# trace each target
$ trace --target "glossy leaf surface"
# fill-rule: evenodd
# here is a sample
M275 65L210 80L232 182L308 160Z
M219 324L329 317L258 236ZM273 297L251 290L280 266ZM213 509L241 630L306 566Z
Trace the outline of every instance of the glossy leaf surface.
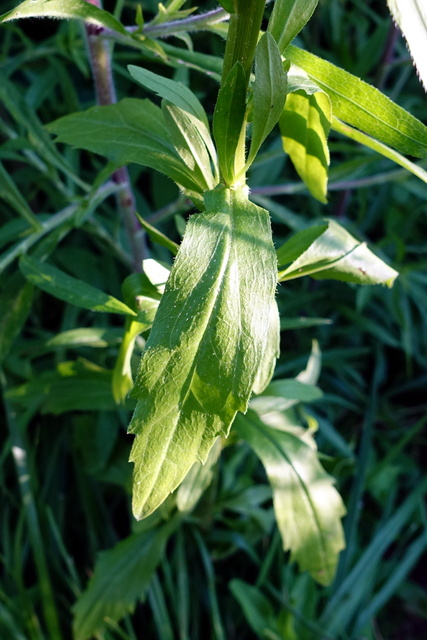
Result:
M331 101L334 115L351 125L406 154L422 157L427 156L427 128L416 118L392 101L377 89L344 70L306 51L290 45L285 52L286 57L293 63L302 68L317 85L328 94Z
M335 221L328 220L326 229L324 224L299 232L278 250L278 262L282 265L292 262L287 268L279 272L279 280L283 281L309 275L317 279L335 279L358 284L383 284L391 287L398 273L369 250L365 243L359 241ZM295 257L299 249L300 255Z

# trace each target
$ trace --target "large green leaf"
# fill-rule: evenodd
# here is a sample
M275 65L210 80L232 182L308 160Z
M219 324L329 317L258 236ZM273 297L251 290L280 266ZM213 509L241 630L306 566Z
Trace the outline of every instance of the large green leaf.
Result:
M330 100L327 94L321 91L310 93L303 91L296 91L288 95L284 109L279 121L284 149L291 159L298 174L304 182L312 195L325 204L327 187L329 159L329 152L327 140L332 116Z
M137 601L144 599L145 592L156 568L162 558L167 540L178 524L178 517L159 527L131 535L111 549L100 554L92 577L87 588L79 598L74 608L75 617L73 627L75 640L86 640L105 630L109 620L116 622L133 610Z
M253 119L251 144L246 167L252 163L261 145L278 121L283 109L286 97L287 82L279 50L273 38L269 33L265 33L258 43L255 55L255 80L253 84Z
M71 304L93 311L98 311L123 314L136 317L136 312L119 300L90 285L71 276L53 266L46 264L28 256L23 256L20 261L20 267L21 271L27 280L44 291L54 296Z
M25 0L14 9L0 16L0 23L23 18L46 17L69 19L77 19L87 23L105 27L126 35L127 33L125 29L117 19L111 14L83 0Z
M279 272L279 280L283 281L309 275L317 279L333 279L360 284L383 284L391 287L398 273L369 250L364 242L360 242L336 222L328 219L325 223L299 232L278 249L278 260L280 265L291 263L288 267Z
M251 410L245 416L237 415L235 426L240 436L247 441L262 461L273 489L274 509L284 548L291 551L291 559L297 561L301 569L309 571L313 578L323 585L329 584L334 579L339 552L345 547L341 519L345 512L344 506L338 493L333 486L333 480L324 470L318 460L315 443L309 431L300 436L298 430L291 431L277 430L269 427Z
M318 3L318 0L275 0L273 11L269 21L268 30L277 42L280 52L283 52L286 48L305 25L311 17Z
M133 504L134 516L141 518L152 512L179 484L196 460L204 462L218 435L226 435L237 411L245 411L266 347L271 310L276 284L276 259L273 246L268 212L247 201L246 189L232 190L221 187L206 194L206 213L192 216L166 286L140 365L132 396L139 400L130 427L130 432L136 434L130 458L135 463Z
M427 128L419 120L397 105L377 89L342 69L306 51L290 45L285 52L286 57L293 63L302 68L317 85L328 94L331 101L334 115L351 125L406 154L422 157L427 155Z
M170 135L165 123L161 109L148 100L142 100L129 98L112 105L93 107L85 111L63 117L48 125L48 130L57 135L58 142L64 142L105 156L119 165L123 165L134 162L154 169L166 174L187 192L195 191L200 195L203 191L203 185L198 184L170 141Z
M427 91L427 58L426 54L427 32L427 6L425 0L387 0L391 14L401 30L406 40L420 78Z

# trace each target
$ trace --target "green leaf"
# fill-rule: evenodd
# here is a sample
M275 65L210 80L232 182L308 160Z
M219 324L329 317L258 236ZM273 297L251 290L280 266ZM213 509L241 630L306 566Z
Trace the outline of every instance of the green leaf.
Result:
M14 210L26 220L36 232L42 230L42 225L33 212L25 199L15 184L10 176L6 171L2 163L0 161L0 198L8 202L14 209Z
M306 24L311 17L318 3L318 0L275 0L273 11L268 24L268 30L274 38L278 45L280 52L283 53L285 49Z
M21 271L27 280L44 291L70 304L94 311L98 311L123 314L127 315L136 316L136 312L122 302L98 289L86 283L68 275L55 267L39 261L28 256L22 256L20 260L20 267Z
M371 149L401 166L426 183L427 183L427 171L420 166L411 161L393 149L369 136L357 130L342 122L337 118L333 116L331 127L332 129L353 140Z
M181 83L159 75L140 67L129 65L128 68L129 72L134 79L143 86L161 97L185 112L193 124L196 124L200 135L208 150L215 168L217 162L216 151L210 134L208 120L204 108L194 93L187 87Z
M333 480L324 470L318 461L315 443L310 433L306 432L303 436L297 436L294 432L279 431L266 426L252 410L245 416L237 415L235 426L240 436L246 440L260 458L264 466L273 489L274 508L285 551L291 550L291 560L298 562L300 569L309 571L313 578L323 585L330 584L335 574L339 552L345 547L341 519L345 513L344 506L338 493L333 486Z
M383 284L391 287L398 273L370 251L364 243L357 240L335 221L329 219L326 230L322 225L314 228L301 231L278 250L279 261L282 265L288 262L288 245L290 249L289 254L293 259L292 263L285 269L279 272L279 280L283 281L309 275L316 279L334 279L359 284ZM295 249L298 245L302 249L301 253L295 260ZM313 238L313 242L306 248L308 240Z
M135 213L141 225L153 242L154 242L166 248L175 256L179 248L179 245L173 241L149 223L141 216L136 211Z
M425 0L386 0L393 17L403 34L408 44L409 49L421 80L427 91L427 61L425 53L425 45L427 41L427 9Z
M427 153L427 127L417 119L392 101L377 89L342 69L312 54L290 45L285 52L286 57L293 63L302 68L317 85L328 94L332 104L333 114L342 120L403 153L415 156L425 157Z
M184 110L163 99L162 106L162 110L165 122L170 134L171 139L177 152L184 162L186 166L192 173L195 180L203 192L212 189L216 184L212 172L210 160L205 144L199 130L200 124L197 120L191 119Z
M218 435L227 436L232 421L237 411L245 411L266 348L271 309L276 285L276 261L268 213L247 200L246 191L220 188L206 194L206 213L196 214L190 218L185 235L174 264L142 357L132 396L139 400L129 430L136 434L130 460L135 462L134 477L133 510L137 519L148 515L176 488L196 461L204 462Z
M180 512L188 512L192 510L202 495L210 484L213 478L215 466L221 453L222 445L221 438L217 438L209 453L205 463L195 462L180 485L177 491L177 507Z
M296 91L288 95L284 109L279 121L284 149L289 155L298 174L306 185L312 195L322 203L326 203L326 199L329 159L329 151L327 141L332 116L330 100L326 94L320 91L315 93L308 94L303 91Z
M280 318L276 300L274 299L271 303L266 349L253 386L253 393L258 394L262 393L271 380L274 373L277 358L280 356Z
M57 136L57 141L62 142L103 155L113 161L119 166L134 162L165 173L188 193L192 195L194 190L200 197L203 189L194 179L192 174L178 154L170 140L170 135L165 123L161 109L148 100L142 100L129 98L112 105L93 107L85 111L63 117L48 125L47 129Z
M238 61L231 70L219 91L213 118L213 131L218 153L219 165L222 176L227 184L233 184L239 169L236 165L236 154L245 124L246 106L246 83L244 71L242 66Z
M6 281L0 295L0 307L1 311L0 320L0 364L3 360L12 346L14 339L18 336L24 325L31 310L33 295L33 286L24 280L21 274L16 273Z
M286 74L284 71L280 53L274 40L269 33L265 33L258 43L255 54L255 80L253 84L253 119L251 144L246 168L253 162L261 145L278 121L285 103L287 86Z
M136 273L127 277L122 286L123 296L126 303L138 313L138 319L127 317L123 337L113 372L112 387L114 397L117 403L124 403L128 393L133 385L131 362L136 337L151 328L158 308L160 296L156 288L144 273Z
M0 23L23 18L46 17L81 20L87 23L106 27L127 36L127 32L118 20L111 14L83 0L26 0L14 9L0 16Z
M306 383L294 378L287 379L283 379L275 380L267 386L263 393L264 396L269 396L297 400L301 402L311 402L320 399L323 395L322 391L312 384Z
M111 549L100 554L92 577L87 588L79 598L74 608L74 620L73 627L75 640L87 640L107 629L108 620L118 621L126 614L133 611L137 600L144 600L145 592L156 568L162 559L167 541L179 522L176 517L160 527L132 535L117 544Z
M25 407L35 404L40 407L41 413L51 413L57 415L71 411L85 411L114 410L116 406L113 397L111 387L112 376L110 371L101 368L85 360L60 362L56 370L43 372L34 379L22 385L11 389L6 393L13 402Z
M261 592L258 588L250 585L240 580L235 579L230 582L230 590L239 603L244 613L247 622L258 638L265 638L269 640L279 640L284 637L280 632L276 616L270 601Z
M279 266L294 262L298 258L328 229L329 223L326 222L320 225L311 226L291 236L277 251L277 256Z

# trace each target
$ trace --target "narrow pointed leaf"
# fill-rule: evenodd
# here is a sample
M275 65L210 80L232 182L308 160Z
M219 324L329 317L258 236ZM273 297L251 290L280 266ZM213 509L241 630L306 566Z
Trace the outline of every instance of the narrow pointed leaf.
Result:
M298 174L306 185L312 195L322 203L326 202L329 159L329 152L327 140L330 128L332 115L329 97L322 91L309 94L303 91L296 91L288 95L284 109L279 121L284 150L288 153Z
M123 314L137 317L136 312L119 300L90 285L71 276L53 266L46 264L28 256L23 256L20 261L20 267L21 271L27 280L37 287L50 294L73 305L94 311L98 311Z
M260 147L279 119L285 103L287 86L286 74L284 71L280 53L274 40L269 33L265 33L258 43L255 55L255 80L253 84L253 120L251 145L247 163L248 167L255 158Z
M218 153L220 171L227 184L233 184L235 177L235 167L236 153L245 121L246 107L246 83L244 71L242 66L238 61L231 70L219 91L213 119L213 131Z
M427 92L427 59L425 50L427 39L427 6L424 0L387 0L390 11L394 19L401 30L408 44L409 49L420 78Z
M420 121L395 103L377 89L342 69L306 51L291 45L285 51L286 57L293 63L302 68L317 85L328 94L332 104L333 114L342 120L403 153L424 158L427 154L427 127Z
M0 23L23 18L45 17L69 19L77 19L87 23L106 27L127 36L127 32L121 24L112 14L97 7L83 0L25 0L14 9L0 16Z
M130 458L135 463L134 474L133 509L136 517L141 518L152 512L179 484L196 461L204 462L217 437L227 435L237 410L245 411L266 347L271 306L276 286L275 259L268 213L247 200L246 192L220 188L206 195L206 213L194 215L190 218L184 238L171 272L142 358L132 395L138 402L129 430L136 434Z
M276 299L271 302L270 314L267 338L267 342L265 352L253 386L253 393L258 394L262 393L272 379L276 365L276 361L280 354L280 319Z
M358 284L382 284L391 287L398 273L369 250L365 243L359 241L335 221L329 219L326 230L322 224L314 228L301 231L278 250L279 263L284 264L288 261L290 256L294 258L297 246L301 247L301 254L285 269L279 272L279 280L283 281L309 275L317 279L335 279ZM312 243L306 249L308 242L312 239Z
M268 30L277 42L280 52L283 53L285 49L306 24L311 17L318 3L318 0L275 0L273 11L269 21Z
M308 570L313 578L323 585L330 584L335 574L339 552L345 547L341 519L346 511L338 493L333 486L333 480L324 470L318 460L314 441L309 434L305 433L303 438L290 431L277 430L265 425L252 410L245 416L237 416L235 423L238 432L250 445L262 461L273 489L274 508L279 529L282 537L284 550L290 550L292 559L298 563L301 570Z

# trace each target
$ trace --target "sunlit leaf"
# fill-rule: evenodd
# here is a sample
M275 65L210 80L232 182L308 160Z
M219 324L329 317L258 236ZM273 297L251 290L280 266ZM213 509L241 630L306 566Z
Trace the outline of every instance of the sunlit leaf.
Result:
M317 85L328 94L332 104L333 114L345 122L356 127L362 131L395 148L402 153L422 157L427 156L427 127L409 113L400 107L377 89L344 70L306 51L291 45L285 51L286 57L293 63L302 68Z
M382 284L391 287L398 273L368 249L365 243L359 241L335 221L330 220L323 224L299 232L278 250L278 260L281 265L291 263L287 268L279 272L279 280L283 281L309 275L317 279L335 279L358 284ZM296 257L297 250L301 251L300 255Z
M121 24L112 14L97 7L83 0L25 0L14 9L0 16L0 23L23 18L46 17L69 19L77 19L87 23L105 27L126 35L127 33L125 29Z
M427 59L425 50L425 46L427 41L427 6L425 0L387 0L390 11L394 19L401 30L406 40L420 78L427 91Z
M192 216L173 267L143 354L132 395L139 401L129 431L136 434L130 458L135 463L134 476L133 509L136 517L141 518L152 512L179 484L196 461L204 462L218 435L226 435L237 411L245 411L266 347L271 306L276 286L276 259L273 247L268 213L248 201L244 191L221 188L206 195L206 213Z

